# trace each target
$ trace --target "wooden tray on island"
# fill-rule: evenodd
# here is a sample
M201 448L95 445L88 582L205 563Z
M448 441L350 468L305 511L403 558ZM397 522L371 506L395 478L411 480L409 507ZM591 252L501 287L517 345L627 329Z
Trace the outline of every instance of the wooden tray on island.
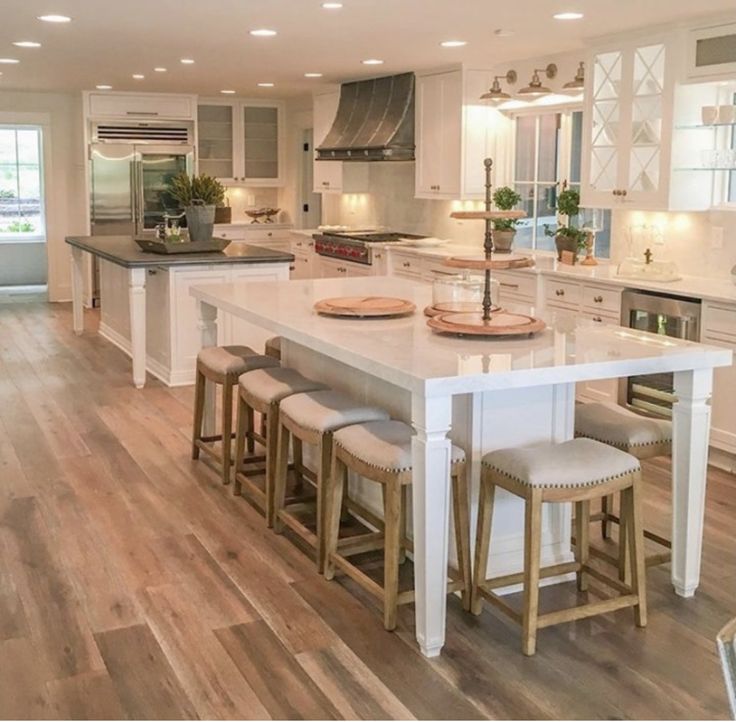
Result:
M147 252L164 255L195 253L216 253L221 252L230 245L231 240L223 238L213 238L209 241L202 241L198 242L188 241L178 241L172 242L163 240L153 237L135 237L135 241L142 251Z
M503 270L511 270L532 267L536 264L533 259L527 256L513 255L499 258L495 255L489 260L479 254L478 256L456 256L450 257L444 260L444 265L449 267L466 269L471 270L484 270L488 269Z
M363 318L381 318L405 316L413 314L417 307L411 302L404 299L378 296L351 296L325 299L315 303L314 308L320 314L338 317Z
M503 310L492 314L490 321L484 321L481 312L442 314L428 319L426 324L436 332L464 336L464 335L492 337L513 336L525 335L530 336L545 329L546 325L544 321L526 315L509 313Z
M478 311L480 304L477 302L449 302L435 305L430 305L424 308L424 315L431 318L444 314L453 313L473 313ZM490 312L495 313L501 310L500 306L493 305Z

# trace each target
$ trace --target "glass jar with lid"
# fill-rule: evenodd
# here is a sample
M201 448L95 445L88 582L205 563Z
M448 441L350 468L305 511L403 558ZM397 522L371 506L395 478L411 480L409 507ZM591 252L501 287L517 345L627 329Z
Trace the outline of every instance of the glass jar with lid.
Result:
M484 287L484 280L482 276L472 276L468 270L456 275L440 275L433 281L433 301L432 306L435 311L448 312L470 312L479 310L482 306ZM491 278L491 297L493 306L497 307L499 302L500 288L499 282Z

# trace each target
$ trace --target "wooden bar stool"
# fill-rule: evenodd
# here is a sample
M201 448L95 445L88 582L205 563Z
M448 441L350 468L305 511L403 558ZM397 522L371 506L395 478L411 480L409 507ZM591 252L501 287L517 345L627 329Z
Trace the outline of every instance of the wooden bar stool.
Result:
M343 427L363 422L388 419L388 414L382 409L361 403L345 394L328 389L289 396L281 402L279 412L279 429L277 463L274 485L274 528L277 533L281 532L284 524L316 550L316 560L318 571L322 573L324 566L324 535L323 531L324 509L323 489L330 472L334 432ZM288 469L288 453L292 435L297 440L317 447L317 471L305 470L304 477L316 487L316 533L311 531L299 517L305 510L305 504L300 502L286 505L285 495Z
M672 423L668 420L643 416L614 403L581 403L576 406L575 421L575 433L577 437L590 438L621 450L643 460L672 454ZM609 539L609 523L620 524L620 518L614 512L614 496L610 495L601 499L601 513L591 515L591 521L600 521L602 538ZM645 528L643 536L666 548L666 552L650 555L646 559L647 567L671 561L671 541ZM591 549L591 554L614 564L617 563L617 559L599 549ZM623 553L618 557L618 561L627 559ZM622 529L619 537L625 540L626 536Z
M229 484L232 448L232 407L233 389L241 374L255 369L278 366L278 362L271 357L259 354L249 347L241 346L216 346L203 348L197 356L196 369L194 423L192 445L192 459L197 460L200 456L200 451L204 451L214 462L220 473L224 484ZM221 433L207 436L203 436L203 428L206 380L222 388ZM217 440L222 442L220 453L215 446Z
M646 626L646 588L642 521L639 495L640 462L631 455L590 439L576 439L560 444L543 444L530 447L494 451L483 457L471 611L479 615L484 598L523 627L522 650L528 656L535 654L537 629L634 606L636 626ZM589 565L588 531L591 500L621 492L623 516L627 519L626 528L632 569L630 585L608 577ZM486 579L494 499L496 486L525 499L524 569L522 573ZM541 569L540 563L543 502L576 503L576 536L575 561ZM568 573L576 571L578 590L587 591L588 575L619 593L615 596L540 615L538 609L540 579ZM492 590L523 582L523 610L520 614Z
M234 485L233 494L240 495L244 485L249 495L264 512L269 527L273 527L273 482L276 465L276 457L279 417L279 405L282 400L294 394L325 389L324 385L306 378L296 370L278 367L250 371L240 376L239 382ZM261 471L265 472L265 484L263 490L248 477L254 472L246 470L246 466L264 462ZM295 445L294 455L297 473L303 473L300 442ZM254 423L254 412L261 413L265 434L256 430ZM265 447L265 456L255 456L255 442Z
M280 362L281 360L281 344L282 338L279 336L268 339L265 343L265 354L274 358Z
M412 482L411 427L400 420L370 422L346 427L335 432L334 436L332 472L325 487L326 506L326 554L325 579L333 579L336 567L383 602L384 628L390 631L396 628L398 605L414 602L414 591L399 592L399 566L406 550L412 551L412 545L406 535L407 492ZM371 534L339 540L341 506L348 469L383 486L384 518L380 527L383 532L384 568L384 583L382 587L348 560L348 556L365 551L364 542L375 536ZM452 445L451 473L455 534L459 571L449 570L448 593L463 591L463 607L468 610L470 605L471 575L469 541L469 505L464 450Z

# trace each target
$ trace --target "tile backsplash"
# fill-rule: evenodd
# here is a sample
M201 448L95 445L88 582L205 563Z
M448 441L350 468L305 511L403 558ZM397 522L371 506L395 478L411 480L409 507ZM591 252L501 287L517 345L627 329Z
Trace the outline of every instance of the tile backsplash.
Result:
M232 218L233 222L242 221L251 221L245 214L245 211L253 208L268 207L278 208L279 196L279 189L266 187L262 188L252 187L228 187L226 190L226 197L229 204L232 208Z

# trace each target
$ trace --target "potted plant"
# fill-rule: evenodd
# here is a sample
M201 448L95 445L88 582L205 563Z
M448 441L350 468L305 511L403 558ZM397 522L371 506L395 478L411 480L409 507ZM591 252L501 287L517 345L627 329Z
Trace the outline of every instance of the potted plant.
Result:
M545 224L545 234L550 237L554 237L557 250L558 261L562 260L562 254L566 251L573 254L573 259L576 260L578 251L585 249L587 232L574 226L572 220L580 214L580 197L578 191L571 189L566 189L561 192L557 198L556 209L559 214L566 217L568 225L560 225L556 230L551 230L549 226Z
M493 247L495 252L502 253L510 253L516 232L516 226L518 222L516 219L493 219ZM521 200L521 195L513 189L507 186L503 186L496 189L492 197L495 205L498 209L503 211L512 210Z
M224 204L225 189L222 184L214 178L205 174L190 177L187 173L180 173L171 180L169 188L169 193L180 205L185 211L190 240L194 242L206 242L212 240L216 206Z

